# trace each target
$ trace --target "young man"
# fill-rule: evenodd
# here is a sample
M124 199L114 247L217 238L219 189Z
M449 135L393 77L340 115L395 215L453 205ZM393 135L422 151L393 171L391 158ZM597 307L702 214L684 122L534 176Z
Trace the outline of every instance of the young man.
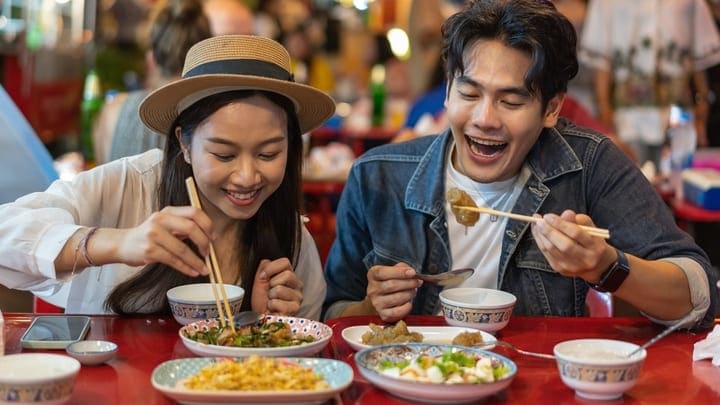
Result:
M330 252L326 269L328 292L324 307L324 318L375 313L391 323L411 313L431 314L438 312L438 286L413 279L414 272L437 273L453 268L472 267L476 273L462 285L502 289L518 296L514 314L523 315L582 316L588 287L610 291L659 323L672 323L693 310L694 318L684 326L709 326L713 320L716 296L709 291L716 280L705 253L675 225L672 215L633 163L606 137L558 118L567 84L577 71L576 35L572 25L550 2L531 0L488 0L471 2L466 9L448 19L443 26L443 55L450 85L446 101L450 128L443 134L375 148L357 160L349 176L337 213L337 238ZM543 218L534 224L482 214L474 226L465 227L457 222L444 195L452 187L463 189L480 206ZM593 225L610 229L610 240L589 235L578 225Z

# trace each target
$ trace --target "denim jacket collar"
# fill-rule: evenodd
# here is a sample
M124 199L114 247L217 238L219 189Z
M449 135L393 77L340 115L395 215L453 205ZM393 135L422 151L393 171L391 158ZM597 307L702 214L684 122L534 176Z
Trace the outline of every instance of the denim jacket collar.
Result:
M443 213L444 199L445 160L448 149L454 143L450 128L435 139L422 158L410 181L405 194L405 205L408 209L412 209L438 217ZM567 173L582 170L582 164L580 160L556 128L546 128L541 133L536 143L529 153L527 160L532 175L527 184L542 183Z

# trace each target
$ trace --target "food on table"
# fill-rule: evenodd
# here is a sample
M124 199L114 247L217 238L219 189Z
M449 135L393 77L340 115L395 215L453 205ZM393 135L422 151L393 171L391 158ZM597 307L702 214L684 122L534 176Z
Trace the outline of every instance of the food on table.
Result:
M404 343L423 342L425 337L422 333L410 331L404 321L400 320L395 325L386 325L382 326L371 323L367 326L371 329L361 336L361 343L372 346L379 345L397 343ZM480 331L474 332L465 331L460 333L453 338L451 342L447 341L443 343L450 343L455 345L472 346L484 342Z
M227 390L260 391L317 390L328 389L329 385L322 376L311 369L290 361L276 358L265 358L257 356L251 356L245 359L237 359L226 358L202 368L198 373L180 382L186 388L192 390Z
M423 338L423 334L416 332L410 332L406 324L402 319L394 325L389 325L381 326L371 323L369 325L370 330L362 335L362 343L369 345L378 345L396 343L422 342Z
M453 340L452 339L452 344L456 345L467 346L473 346L482 343L483 339L481 334L478 330L478 332L462 332L455 336Z
M289 325L283 322L275 321L277 322L264 322L258 325L250 325L236 329L235 333L228 327L218 326L194 332L184 332L187 338L202 343L222 346L245 347L280 347L295 346L315 341L314 337L309 335L305 336L297 334L293 334Z
M390 360L384 360L380 362L377 371L391 377L420 382L447 384L476 384L492 382L502 378L510 372L510 368L502 362L496 359L480 355L460 353L462 352L445 351L441 356L432 356L424 354L417 355L405 360L394 362Z
M475 225L479 219L479 213L472 211L457 208L456 206L460 206L477 207L473 199L464 191L457 188L450 188L446 194L446 198L451 206L451 211L454 215L458 223L467 227Z

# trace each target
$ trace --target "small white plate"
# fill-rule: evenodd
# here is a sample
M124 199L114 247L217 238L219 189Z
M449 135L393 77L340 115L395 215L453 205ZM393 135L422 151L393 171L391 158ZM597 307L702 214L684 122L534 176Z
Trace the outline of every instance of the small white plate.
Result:
M423 343L444 344L450 344L455 337L462 332L480 332L484 342L496 342L497 340L492 334L472 328L447 326L408 326L409 332L417 332L423 335ZM362 335L371 330L369 326L353 326L343 329L341 334L343 338L353 349L357 351L368 348L373 346L362 343ZM493 349L493 345L483 346L483 349L488 350Z
M196 355L214 357L244 357L252 355L275 357L297 357L312 356L318 353L328 344L332 334L332 329L324 323L303 318L275 315L266 315L265 322L282 322L289 325L293 334L312 335L316 341L295 346L277 347L235 347L201 343L187 337L186 334L195 331L216 327L219 323L217 319L204 320L191 323L181 328L179 334L185 346Z

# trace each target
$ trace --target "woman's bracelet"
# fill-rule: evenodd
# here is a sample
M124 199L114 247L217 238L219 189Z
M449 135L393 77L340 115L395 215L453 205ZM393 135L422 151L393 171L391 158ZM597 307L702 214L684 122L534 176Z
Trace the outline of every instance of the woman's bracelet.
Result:
M91 236L97 231L98 227L92 227L79 244L84 258L88 266L90 267L97 266L89 257L87 248L88 242Z
M97 231L98 227L92 227L83 237L80 241L75 248L74 257L73 268L72 266L71 276L73 276L77 269L78 253L82 253L84 259L87 265L86 267L96 266L94 262L90 258L88 254L87 247L88 242L91 236Z

